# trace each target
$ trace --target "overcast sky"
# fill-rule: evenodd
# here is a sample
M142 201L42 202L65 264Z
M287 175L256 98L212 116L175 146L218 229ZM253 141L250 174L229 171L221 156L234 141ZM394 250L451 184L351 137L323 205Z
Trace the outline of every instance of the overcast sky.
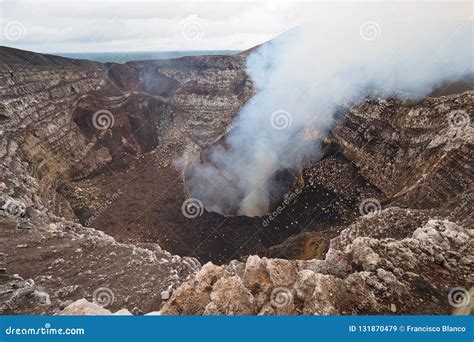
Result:
M383 16L391 17L400 16L400 20L409 15L410 11L425 11L427 15L463 19L473 15L471 3L455 3L447 1L442 5L429 5L421 4L411 5L370 3L364 6L354 2L326 3L315 1L298 2L278 1L221 1L217 2L201 1L190 1L186 2L157 0L149 1L105 0L62 1L26 0L0 0L0 44L13 47L41 52L94 52L117 51L165 51L188 50L243 50L269 40L293 27L308 21L338 20L343 24L346 20L376 21L383 25Z

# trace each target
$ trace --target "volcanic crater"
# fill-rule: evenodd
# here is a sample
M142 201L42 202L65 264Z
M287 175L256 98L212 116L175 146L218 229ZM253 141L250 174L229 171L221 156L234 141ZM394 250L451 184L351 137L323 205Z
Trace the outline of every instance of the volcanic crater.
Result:
M345 186L332 185L333 191L326 185L327 179L313 180L309 170L279 172L274 178L279 181L280 191L272 196L271 209L268 214L260 217L239 216L231 208L225 215L198 208L200 216L190 218L183 214L182 206L190 192L186 185L186 174L192 172L194 163L206 162L206 151L211 147L222 143L238 111L253 92L251 82L241 70L245 55L215 57L185 58L172 61L134 62L123 65L108 64L104 86L79 97L69 108L75 124L94 153L95 165L71 164L70 175L57 183L57 193L65 199L72 210L70 217L84 225L96 227L120 241L130 243L157 243L172 254L195 257L202 262L223 263L252 254L267 255L271 246L282 257L286 257L284 249L277 246L289 237L304 232L318 232L326 242L340 228L359 216L359 202L362 197L382 197L381 192L362 178L356 167L341 154L336 145L328 143L322 160L311 172L329 175L339 174L338 181ZM105 130L95 127L93 115L102 108L113 114L113 126ZM224 74L218 83L203 83L203 75L211 73ZM178 164L183 155L191 155L188 165L183 171ZM295 192L300 194L284 205L285 197ZM219 193L219 183L207 185ZM165 81L151 83L151 75ZM312 258L314 253L305 250L300 253ZM345 188L344 193L337 193L336 188Z
M185 214L182 207L192 193L187 182L197 164L209 163L206 153L213 147L226 148L225 141L241 108L256 92L245 70L246 52L237 55L184 57L170 60L137 61L120 64L76 60L1 47L0 52L2 88L0 114L3 138L1 143L2 207L14 200L24 203L26 210L14 218L5 214L0 227L6 232L2 241L2 254L9 272L33 279L44 288L55 289L58 302L77 297L76 290L86 296L94 286L87 277L81 290L65 289L73 279L54 281L58 269L86 272L86 266L74 263L73 250L90 249L90 257L101 259L103 255L81 239L86 235L83 226L95 228L125 245L115 245L108 255L119 254L128 262L130 257L119 253L133 245L133 253L157 253L180 265L168 270L175 280L159 281L146 291L159 293L170 286L176 288L183 282L178 275L190 277L205 263L240 265L251 255L290 260L328 260L343 251L354 231L376 238L404 239L432 219L450 219L460 225L472 226L471 205L460 205L472 198L472 129L469 125L453 131L448 119L454 110L472 114L474 107L474 92L468 82L460 81L441 86L426 98L415 101L368 98L359 105L342 109L329 133L310 142L322 147L319 158L309 161L299 170L284 170L271 175L278 189L270 195L270 207L265 216L239 216L236 207L226 205L222 213L213 212L212 203L204 203L197 213ZM58 233L49 230L35 240L35 230L44 227L65 227L61 234L77 233L70 243L47 252L41 252L41 241ZM121 298L113 307L138 306L137 314L161 307L163 298L150 300L134 295L128 302ZM126 293L128 284L140 283L132 272L117 280L114 265L106 281L117 286L117 293ZM343 279L347 272L376 272L354 255L343 274L327 273ZM432 312L432 308L404 298L406 312ZM437 285L432 295L439 299L439 281L424 272L422 278ZM7 308L16 312L49 311L24 304L23 308ZM446 281L453 286L466 280L464 271ZM99 110L107 116L102 126L93 118ZM362 205L368 199L375 207L375 216ZM442 274L439 264L429 264L430 273ZM385 312L383 308L364 308L359 312ZM219 184L208 183L207 187L219 194ZM203 309L181 309L183 313L202 313ZM24 266L32 260L38 260L38 267ZM169 255L181 256L186 262L177 261ZM223 177L231 183L233 179L222 170ZM383 229L388 225L395 228L390 233ZM52 278L42 278L38 272L49 274ZM103 237L93 237L103 245ZM380 299L387 306L391 299ZM97 276L99 271L87 269Z

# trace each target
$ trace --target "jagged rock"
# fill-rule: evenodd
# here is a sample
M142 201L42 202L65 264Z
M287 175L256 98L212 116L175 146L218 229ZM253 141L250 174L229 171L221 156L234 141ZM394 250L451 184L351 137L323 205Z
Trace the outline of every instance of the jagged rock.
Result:
M147 313L144 315L148 316L146 315L151 316L160 316L162 314L161 311L154 311L152 312Z
M65 308L60 312L60 315L112 315L111 311L108 310L94 303L87 301L84 297L72 303Z
M14 312L23 305L25 305L35 301L32 297L36 290L36 286L33 279L27 279L25 280L17 274L9 276L7 271L0 283L0 314L8 314Z
M116 315L128 316L133 314L132 313L126 309L122 309L117 311L113 314Z
M174 292L170 299L165 304L161 310L162 315L191 314L203 314L206 306L208 305L211 300L211 293L214 285L219 279L228 275L228 273L221 267L214 265L211 263L206 263L191 281L186 282Z
M256 301L257 305L260 309L267 300L273 286L271 281L270 276L266 268L264 260L257 256L249 256L245 264L245 270L242 277L242 281L246 288L250 290Z
M2 211L1 211L4 216L9 217L24 217L25 215L26 210L24 202L20 200L12 198L7 198L7 199L2 202L4 202L1 208Z
M335 238L325 260L299 261L297 269L294 261L275 259L261 259L256 256L248 257L245 270L242 277L225 275L212 286L211 296L204 301L195 301L192 292L210 283L209 271L201 272L178 289L179 297L173 294L170 301L185 302L188 307L192 307L194 302L205 314L232 314L236 308L255 308L260 315L271 314L313 314L322 315L370 313L372 314L393 312L394 306L397 313L414 312L425 312L420 305L434 296L441 301L446 301L445 293L435 289L455 287L458 282L465 282L472 269L472 263L466 263L456 271L456 278L446 278L445 272L451 269L451 264L459 265L462 255L472 255L473 251L472 241L473 231L446 220L429 220L426 224L415 229L410 236L397 240L392 238L379 236L379 238L363 237L342 240ZM327 269L322 265L334 263L334 255L339 255L338 260L351 261L342 268L353 267L351 272L344 271L335 275L319 272ZM420 289L420 273L430 279L430 291ZM359 229L361 222L368 222L363 216L346 230ZM213 299L215 289L225 304ZM168 310L165 314L175 314L180 312ZM371 227L376 233L382 227ZM345 231L343 236L351 236L351 232ZM440 312L445 312L443 307L439 307ZM432 256L435 250L437 257ZM425 310L433 310L432 306ZM184 315L190 311L183 311Z
M33 294L40 304L41 305L51 305L50 295L48 293L36 290L33 293Z
M291 287L296 280L296 266L294 261L292 261L281 259L267 259L265 263L271 281L274 287Z
M336 294L340 295L344 295L345 289L344 282L341 280L330 276L317 273L313 273L306 281L305 285L311 287L307 297L299 298L304 301L304 314L333 315L341 313L336 308L335 297Z
M232 276L222 268L208 263L197 273L195 279L186 282L176 291L173 294L169 301L165 304L160 312L164 315L183 314L206 314L215 315L219 314L236 315L255 314L255 308L254 299L251 293L242 283L240 277L236 276Z
M242 283L241 279L237 276L233 276L231 277L224 277L218 280L214 285L210 296L211 302L206 306L206 310L210 313L211 312L207 310L212 303L213 312L219 312L226 315L250 315L256 313L255 309L254 298L250 292Z
M104 308L97 304L87 301L84 297L70 304L62 310L59 314L64 316L69 315L133 315L126 309L122 309L117 311L113 313L109 310Z
M352 255L352 259L356 266L360 266L362 270L368 271L372 271L376 270L382 261L379 255L368 245L367 241L371 241L360 237L362 238L356 238L347 250L348 253Z

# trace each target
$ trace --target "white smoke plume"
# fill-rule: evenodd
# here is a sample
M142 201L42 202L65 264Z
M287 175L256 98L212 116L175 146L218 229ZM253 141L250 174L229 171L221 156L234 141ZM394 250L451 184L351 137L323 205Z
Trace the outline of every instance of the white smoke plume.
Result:
M278 177L282 171L294 171L300 168L306 160L318 158L319 148L313 133L326 134L333 123L333 116L338 107L345 103L358 103L369 95L380 97L403 96L416 98L428 94L444 80L454 80L473 72L473 20L441 20L426 19L430 13L424 13L411 20L398 20L395 13L393 20L373 21L330 22L308 24L294 29L260 47L247 58L247 71L257 89L256 95L246 104L237 117L233 130L227 135L225 143L213 146L205 152L205 161L187 170L187 184L190 196L201 199L207 210L223 213L253 216L269 213L270 203L287 189L278 189Z

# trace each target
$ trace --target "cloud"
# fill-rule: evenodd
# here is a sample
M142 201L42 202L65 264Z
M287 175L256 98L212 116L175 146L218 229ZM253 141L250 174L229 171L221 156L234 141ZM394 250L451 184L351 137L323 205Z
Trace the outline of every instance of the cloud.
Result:
M25 27L25 35L20 41L10 41L2 34L0 44L42 52L143 51L178 50L209 50L246 49L264 42L301 23L308 12L309 3L277 4L270 2L223 2L135 1L4 1L0 3L1 12L0 17L2 31L9 22L18 21ZM203 34L196 41L183 38L183 22L192 17L200 27Z
M288 189L288 185L281 181L281 175L296 175L306 161L319 158L320 137L327 133L333 123L333 117L338 108L347 103L356 105L370 95L380 97L399 96L413 98L424 96L443 81L456 80L466 74L474 73L472 45L473 29L469 11L464 12L464 17L452 16L452 3L446 3L444 7L436 5L420 10L421 5L417 4L406 7L400 5L380 8L376 14L372 7L337 20L338 16L327 17L291 30L253 52L247 60L247 70L257 89L256 95L243 107L236 120L235 125L222 144L212 146L204 151L204 161L189 166L185 173L189 195L202 201L206 209L228 215L235 214L251 216L268 214L272 207Z

